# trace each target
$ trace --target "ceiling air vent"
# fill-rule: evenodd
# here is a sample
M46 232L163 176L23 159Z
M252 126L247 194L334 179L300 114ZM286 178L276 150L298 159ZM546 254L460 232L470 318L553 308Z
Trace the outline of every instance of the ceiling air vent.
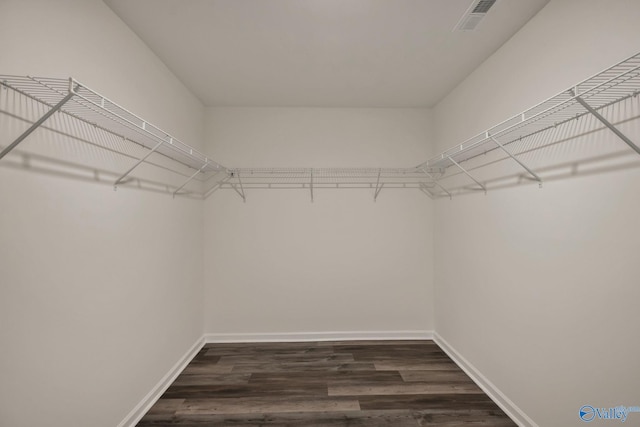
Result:
M496 3L497 0L475 0L467 10L454 29L454 31L474 31L478 26L492 6Z

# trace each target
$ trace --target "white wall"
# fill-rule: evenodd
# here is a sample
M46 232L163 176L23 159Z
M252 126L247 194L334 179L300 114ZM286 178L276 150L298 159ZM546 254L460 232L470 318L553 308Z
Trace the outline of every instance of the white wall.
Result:
M433 202L416 189L383 190L374 204L372 190L325 190L317 189L313 204L306 190L248 190L246 204L233 190L220 190L205 200L205 331L209 333L254 334L355 332L432 331L433 232L432 225ZM207 111L207 141L209 154L227 167L405 167L417 164L431 153L431 119L429 110L282 108L214 108Z
M14 427L39 425L56 426L84 425L111 427L119 423L202 334L202 207L200 201L122 187L116 192L102 182L71 177L81 164L90 166L103 165L106 175L122 172L134 161L51 132L37 131L0 164L0 425ZM199 145L203 135L203 107L125 25L100 0L4 0L0 4L0 73L60 77L75 77L189 143ZM0 112L0 144L5 145L18 135L27 125ZM21 163L25 154L35 163L40 154L50 159L69 158L75 165L47 167L25 170ZM1 110L35 113L3 89L0 94Z
M306 191L249 191L246 204L232 191L219 191L205 201L204 208L197 201L126 188L113 192L110 187L60 175L23 170L21 156L72 154L73 159L93 165L106 158L112 174L131 161L83 147L80 143L45 131L36 133L0 165L0 343L0 425L18 426L116 425L202 333L202 292L206 333L366 332L434 329L434 257L436 330L540 426L581 425L576 413L581 405L636 405L638 377L637 309L638 289L638 167L633 158L614 171L549 182L544 190L528 187L438 201L436 205L414 190L383 191L375 204L364 190L318 191L312 205ZM443 149L637 51L639 6L637 1L555 0L438 106L433 117L426 110L212 108L204 117L202 106L102 2L95 0L2 0L0 6L0 73L63 76L72 75L196 147L203 138L206 120L206 150L226 166L369 166L411 166L432 155L432 132ZM9 142L25 125L0 113L0 137ZM604 131L592 136L587 146L621 144ZM637 120L623 125L625 131L640 141ZM4 109L12 99L0 97Z
M639 404L640 348L636 335L640 319L637 302L640 298L638 254L640 250L640 229L636 226L640 211L640 164L637 155L606 130L569 141L544 153L524 156L533 166L552 166L548 156L556 156L561 161L574 156L585 159L607 152L617 158L614 165L608 169L561 179L550 179L542 190L532 185L437 201L436 206L436 278L435 285L436 331L539 426L582 426L577 411L585 404L601 407ZM640 1L554 0L436 107L434 113L439 149L447 148L637 52L640 46ZM637 119L620 125L636 142L640 141L640 125ZM625 114L637 117L640 110L637 99L624 106ZM640 423L640 414L631 414L627 423ZM609 110L606 114L615 121L621 111ZM543 178L553 175L542 171Z

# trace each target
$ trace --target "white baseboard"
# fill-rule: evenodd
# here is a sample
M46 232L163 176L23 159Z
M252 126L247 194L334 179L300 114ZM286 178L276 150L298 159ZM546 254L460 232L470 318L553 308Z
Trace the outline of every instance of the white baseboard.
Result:
M231 343L254 342L295 342L328 341L387 340L429 340L433 339L433 332L425 330L412 330L408 331L361 331L339 332L311 332L289 333L209 333L204 335L205 343Z
M409 331L367 331L333 332L279 333L207 333L195 343L130 413L125 418L117 427L132 427L136 425L206 343L279 342L345 341L372 340L434 340L453 361L520 427L540 427L530 418L503 393L458 352L443 338L435 332L426 330L411 330Z
M434 340L441 348L469 377L520 427L540 427L529 417L490 381L476 368L457 351L443 338L437 332L433 334Z
M134 427L157 401L189 363L203 347L205 343L204 337L200 337L191 347L176 363L142 400L139 404L135 406L131 412L119 423L117 427Z
M200 338L176 363L131 412L116 427L134 427L157 401L206 343L278 342L336 341L363 340L433 340L433 331L425 331L413 330L409 331L325 332L295 333L209 333Z

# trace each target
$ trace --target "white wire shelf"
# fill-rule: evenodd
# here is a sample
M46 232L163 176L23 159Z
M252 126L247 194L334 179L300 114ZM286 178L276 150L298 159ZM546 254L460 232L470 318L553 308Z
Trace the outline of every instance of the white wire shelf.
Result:
M445 151L439 155L419 165L418 168L445 170L452 166L458 166L462 163L495 150L503 149L514 143L557 127L570 121L589 114L594 114L600 120L604 119L597 116L597 111L629 98L637 96L640 92L640 53L627 59L528 109ZM624 139L606 119L602 122ZM628 139L624 141L632 148L640 153L637 147Z
M0 86L11 89L49 108L48 112L12 143L0 152L0 159L58 110L72 117L146 149L145 154L113 183L117 186L152 154L157 153L193 170L193 174L181 185L175 187L174 196L200 173L214 172L215 184L203 193L205 197L220 189L233 189L246 201L244 189L306 189L310 191L312 201L314 188L368 188L374 190L374 201L382 189L403 188L419 189L431 197L453 196L440 182L455 174L447 172L453 166L476 183L477 187L487 192L486 186L464 167L464 163L495 150L501 150L517 163L535 180L542 182L539 176L519 159L521 151L512 150L511 145L532 138L548 138L547 132L588 114L605 125L631 148L640 154L640 148L598 112L640 94L640 52L517 115L498 124L429 160L412 168L226 168L174 137L77 81L73 79L40 78L25 76L0 75Z
M433 197L431 190L434 186L433 177L421 169L413 168L238 168L229 170L229 175L218 184L214 191L218 189L233 189L245 200L244 189L306 189L310 192L312 201L314 189L372 189L375 201L381 190L386 189L411 188L420 190Z
M247 168L229 169L232 176L230 182L236 182L240 180L245 188L263 189L270 188L308 188L312 185L317 188L374 188L379 185L388 188L419 188L425 184L430 184L430 179L423 170L412 168L408 169L402 168L257 168L253 169ZM222 186L227 188L231 185L227 183Z
M164 131L72 78L66 79L42 77L0 75L0 85L13 90L27 97L51 108L51 112L58 110L75 118L121 138L126 141L136 144L173 160L192 169L202 172L223 171L224 167L213 161L203 154Z

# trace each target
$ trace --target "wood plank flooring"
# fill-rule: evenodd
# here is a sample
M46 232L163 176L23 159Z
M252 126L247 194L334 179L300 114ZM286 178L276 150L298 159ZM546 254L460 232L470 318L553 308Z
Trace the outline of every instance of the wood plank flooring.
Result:
M233 426L238 427L278 426L333 427L407 427L433 426L454 427L512 427L516 426L433 341L351 341L347 342L231 344L207 344L139 423L138 427L166 426L199 427Z

